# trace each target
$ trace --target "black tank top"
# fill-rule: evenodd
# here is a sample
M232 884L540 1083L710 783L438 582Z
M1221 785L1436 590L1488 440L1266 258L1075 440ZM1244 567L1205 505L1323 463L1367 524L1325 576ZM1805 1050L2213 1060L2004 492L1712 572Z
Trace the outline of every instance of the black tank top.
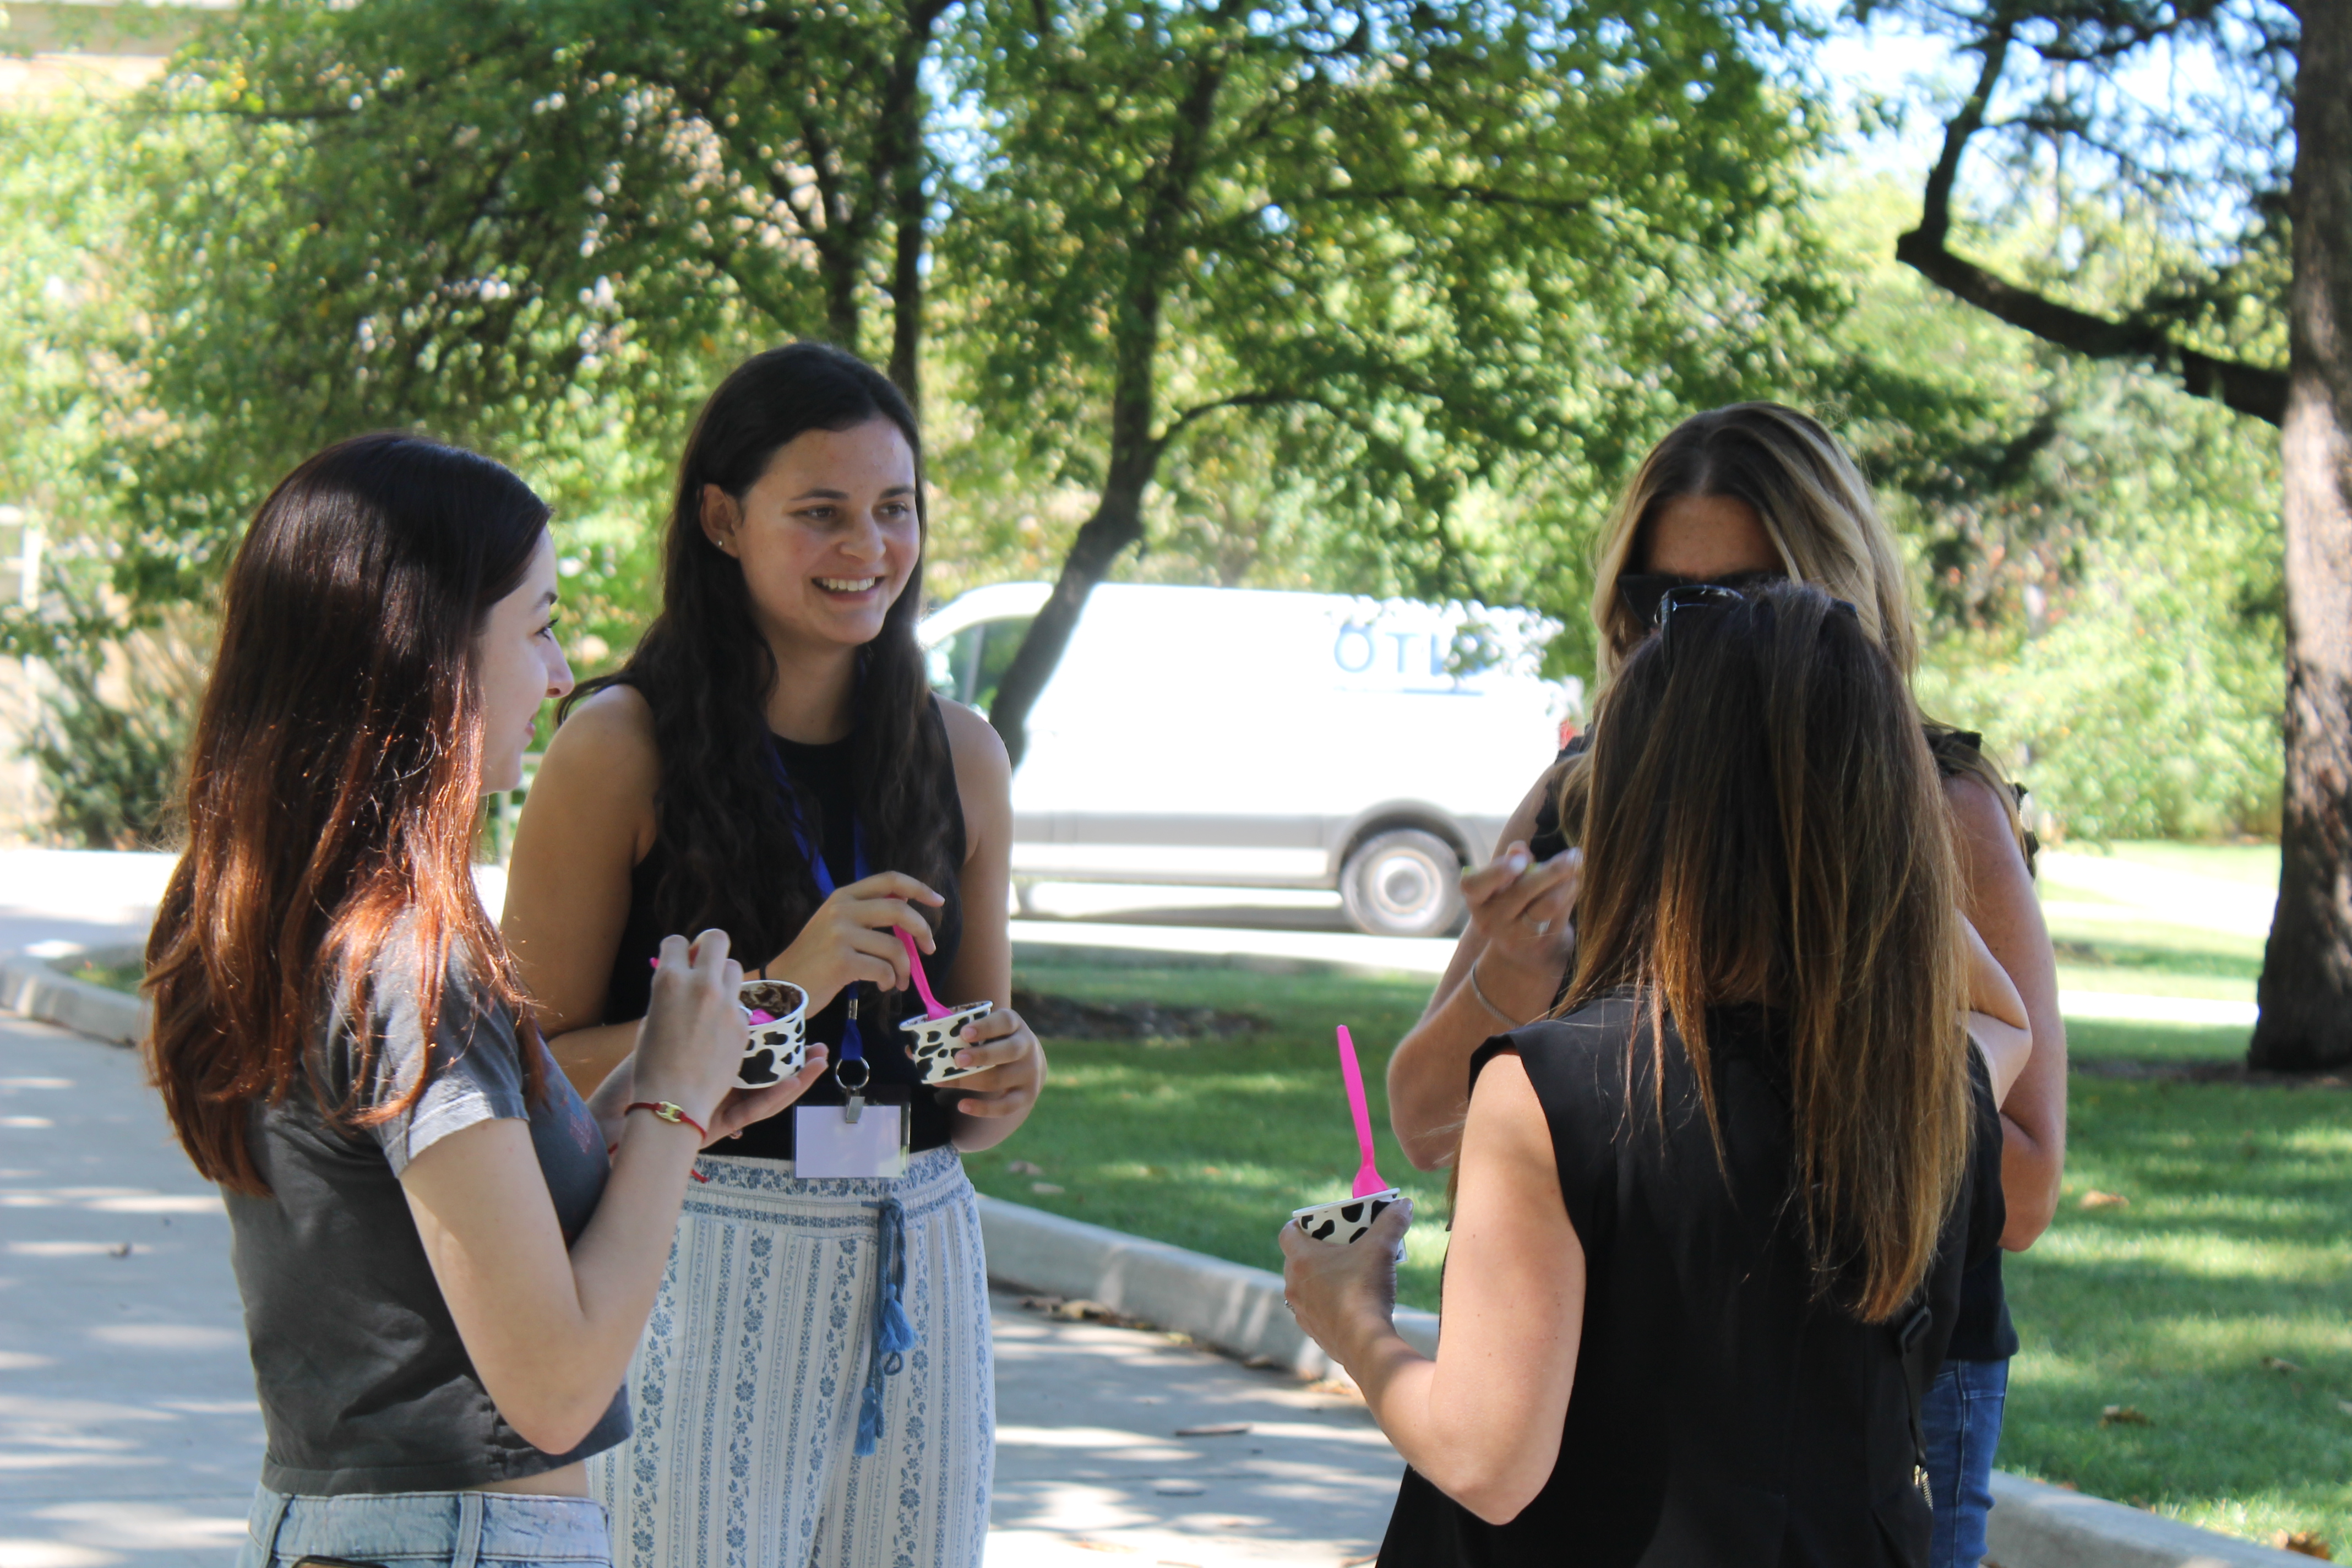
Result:
M910 1107L909 1146L915 1152L945 1145L950 1137L953 1097L924 1087L898 1023L920 1006L911 990L891 994L860 984L860 1035L877 1100L905 1097ZM848 741L814 745L773 738L780 758L794 785L814 803L820 827L820 850L836 888L856 880L854 826L856 805ZM659 922L654 897L670 860L668 847L659 838L632 870L630 909L609 978L604 1019L608 1024L642 1018L649 1004L651 963L669 931ZM713 1152L744 1157L785 1160L793 1158L792 1116L790 1110L751 1127ZM924 963L937 991L952 967L961 939L961 902L953 884L939 889L948 901L932 921L937 950ZM951 867L961 868L966 851L962 810L950 763L933 791ZM808 1021L808 1041L825 1044L837 1062L850 993L846 990ZM846 1099L830 1070L796 1105L838 1105ZM934 702L930 719L939 731L941 756L948 756L944 723Z
M1876 1568L1925 1563L1930 1514L1914 1479L1915 1453L1900 1328L1917 1310L1896 1313L1895 1324L1866 1324L1815 1293L1792 1189L1796 1178L1784 1043L1773 1016L1761 1008L1722 1008L1708 1014L1723 1163L1699 1111L1695 1072L1676 1040L1664 1054L1663 1131L1644 1006L1620 994L1492 1042L1474 1057L1473 1076L1501 1048L1517 1048L1546 1116L1566 1208L1586 1255L1586 1289L1577 1365L1556 1468L1535 1500L1507 1525L1488 1525L1408 1469L1379 1558L1381 1568L1579 1564L1578 1568ZM1934 1365L1950 1327L1963 1260L1997 1247L2001 1221L1999 1129L1983 1068L1970 1052L1976 1137L1968 1177L1923 1294L1926 1365Z
M1997 1248L1969 1269L1962 1282L1960 1309L1948 1352L1950 1360L1975 1362L2006 1361L2017 1352L2020 1342L2006 1302L2000 1251ZM1559 753L1549 774L1528 850L1538 863L1570 847L1570 837L1559 821L1557 790L1566 764L1589 746L1590 733L1576 736ZM1928 744L1942 776L1948 778L1970 770L1982 748L1982 735L1929 722L1925 728ZM2031 873L2039 845L2030 830L2025 837L2024 851ZM1564 974L1556 1002L1564 996L1570 978ZM2013 786L2021 805L2026 792L2021 784Z

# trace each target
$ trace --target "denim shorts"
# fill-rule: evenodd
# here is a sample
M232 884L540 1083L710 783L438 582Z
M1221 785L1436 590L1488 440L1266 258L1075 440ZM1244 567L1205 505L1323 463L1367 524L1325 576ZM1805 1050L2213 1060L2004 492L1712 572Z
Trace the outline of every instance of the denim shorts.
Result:
M604 1507L592 1499L476 1491L455 1491L286 1497L262 1487L257 1490L237 1568L286 1568L305 1556L397 1568L470 1568L491 1563L499 1568L610 1568L610 1530Z

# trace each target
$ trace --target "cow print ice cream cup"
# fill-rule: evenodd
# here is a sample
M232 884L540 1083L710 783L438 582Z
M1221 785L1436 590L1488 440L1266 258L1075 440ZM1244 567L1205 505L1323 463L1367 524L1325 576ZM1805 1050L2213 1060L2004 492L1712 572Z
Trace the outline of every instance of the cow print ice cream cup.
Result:
M749 1036L737 1082L742 1087L755 1089L769 1087L799 1072L805 1061L806 993L792 982L761 979L743 981L738 997L746 1016ZM761 1023L750 1021L754 1011L769 1015L772 1021Z
M988 999L955 1006L937 1019L919 1014L902 1021L899 1026L908 1037L908 1045L926 1085L945 1084L986 1069L979 1068L959 1068L953 1061L954 1053L968 1043L958 1037L958 1030L992 1012L993 1003Z
M1381 1213L1402 1198L1401 1189L1391 1188L1362 1197L1352 1197L1296 1209L1291 1216L1308 1237L1339 1245L1353 1244L1368 1232Z

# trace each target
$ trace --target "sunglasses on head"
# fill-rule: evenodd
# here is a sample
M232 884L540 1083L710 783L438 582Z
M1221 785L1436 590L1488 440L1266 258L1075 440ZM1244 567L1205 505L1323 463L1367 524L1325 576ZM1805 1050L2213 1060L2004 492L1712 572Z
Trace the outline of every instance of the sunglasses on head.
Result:
M1675 588L1700 586L1720 587L1737 592L1749 589L1762 584L1785 580L1785 574L1776 570L1756 570L1727 574L1718 578L1698 579L1669 574L1623 574L1617 579L1616 593L1620 605L1644 629L1657 626L1664 596Z
M1748 595L1727 584L1676 582L1666 587L1659 596L1654 622L1658 637L1661 654L1671 668L1673 654L1671 627L1677 614L1744 603ZM1841 598L1830 600L1832 611L1858 619L1856 605ZM1751 579L1747 586L1756 587L1755 578L1777 579L1778 574L1745 574Z

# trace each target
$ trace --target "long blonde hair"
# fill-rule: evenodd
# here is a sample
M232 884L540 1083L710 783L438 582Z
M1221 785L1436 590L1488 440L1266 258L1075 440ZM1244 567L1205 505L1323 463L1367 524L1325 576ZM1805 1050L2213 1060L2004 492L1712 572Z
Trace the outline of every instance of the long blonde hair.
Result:
M1618 500L1600 542L1591 613L1598 635L1598 682L1604 689L1648 631L1619 601L1618 582L1646 547L1648 531L1668 501L1697 496L1741 500L1756 513L1790 581L1812 584L1853 605L1861 627L1886 654L1906 680L1916 672L1919 647L1900 552L1861 471L1833 435L1812 417L1779 403L1753 401L1708 411L1683 420L1650 451ZM1950 767L1993 790L2030 864L2032 844L2018 814L2016 792L1997 766L1969 744L1948 752ZM1563 826L1580 820L1584 769L1573 762L1560 767L1553 787Z
M1689 1058L1706 1121L1720 1145L1706 1009L1736 1002L1769 1004L1786 1019L1797 1198L1818 1286L1870 1322L1887 1320L1911 1298L1928 1270L1964 1172L1971 1132L1958 870L1951 818L1905 676L1853 614L1814 587L1773 583L1734 603L1675 611L1667 632L1631 651L1601 702L1591 745L1576 968L1561 1011L1626 988L1648 1005L1655 1086L1666 1084L1669 1018Z
M1604 685L1646 632L1618 601L1617 585L1665 502L1690 496L1739 500L1755 511L1791 581L1811 584L1854 605L1863 627L1888 654L1906 679L1916 669L1917 646L1900 554L1861 472L1833 436L1809 416L1777 403L1753 402L1712 410L1684 420L1651 450L1617 503L1601 542L1591 614L1600 635L1599 671Z

